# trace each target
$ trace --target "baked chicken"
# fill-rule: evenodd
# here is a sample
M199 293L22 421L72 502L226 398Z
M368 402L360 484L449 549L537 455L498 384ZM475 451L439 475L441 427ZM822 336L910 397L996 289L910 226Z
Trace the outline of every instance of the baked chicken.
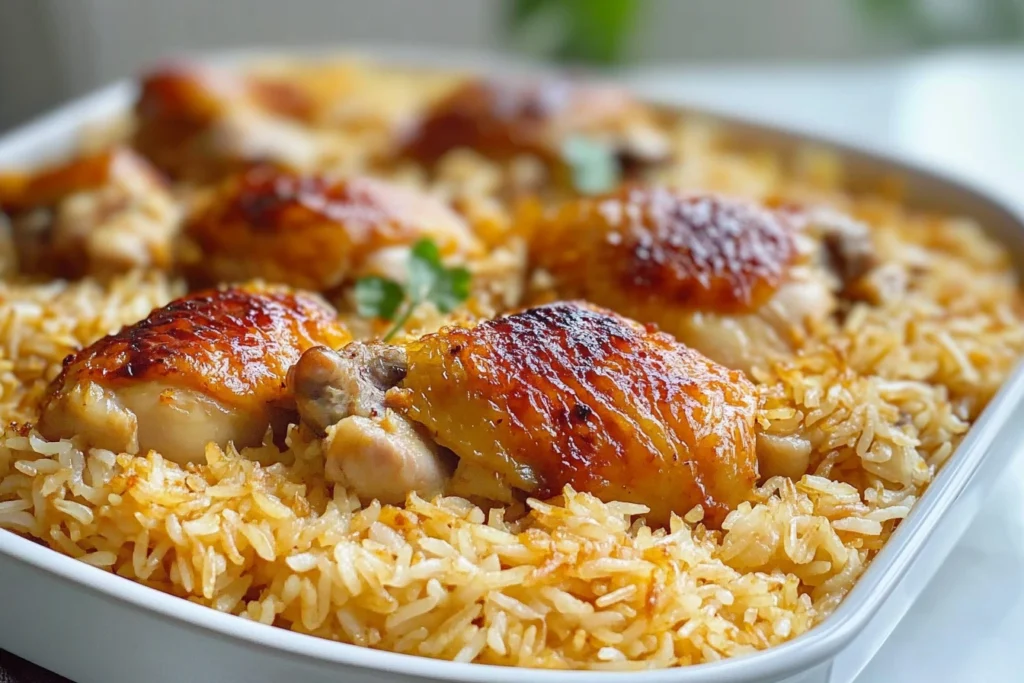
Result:
M287 400L284 382L288 368L309 348L321 345L338 348L351 338L335 320L332 310L316 297L280 289L248 287L194 293L153 311L146 319L103 338L66 359L63 371L52 383L43 402L38 429L48 440L79 436L89 445L118 452L143 453L153 449L176 463L203 462L206 443L233 444L238 447L259 445Z
M238 73L198 67L176 66L155 71L143 79L135 110L137 126L132 142L137 149L165 172L177 179L207 181L252 163L271 162L293 168L307 168L315 165L323 154L322 141L314 130L305 125L314 114L316 103L300 88L282 80L262 80Z
M365 500L377 499L386 504L403 504L411 491L430 498L445 491L454 469L455 458L432 439L425 430L385 404L386 392L402 380L408 368L404 348L385 344L355 342L336 352L323 347L306 351L289 373L288 385L294 396L302 422L319 436L325 436L325 474L328 479L348 486Z
M871 249L867 231L861 225L800 221L750 202L712 195L688 194L660 188L642 189L629 188L605 197L575 199L544 215L531 230L531 260L557 298L583 298L643 322L656 323L660 328L726 366L747 371L799 346L810 326L833 315L844 269L830 265L837 259Z
M668 142L654 125L652 111L626 92L615 88L583 85L564 80L481 80L467 81L436 103L414 130L405 147L404 154L430 165L450 151L459 148L471 149L493 159L506 160L522 154L536 155L548 162L561 159L563 145L571 135L581 135L610 145L626 165L652 163L663 160L668 155Z
M11 230L19 267L22 272L47 274L54 277L77 278L88 274L100 276L140 268L165 268L171 265L173 240L179 226L179 213L164 181L158 172L143 159L127 149L116 148L39 171L32 175L7 175L0 179L0 210L11 217Z
M184 233L195 248L193 269L210 281L237 281L255 277L320 291L329 290L356 276L379 273L402 281L408 250L419 239L431 238L445 258L467 256L480 248L465 222L443 203L410 189L384 181L367 178L335 179L318 175L303 175L267 167L258 167L227 179L187 222Z
M648 505L652 522L666 523L671 513L683 514L700 504L707 524L717 527L729 510L748 497L758 477L754 432L756 393L750 381L663 334L589 304L569 302L542 306L466 328L447 328L411 343L406 349L382 344L352 344L339 354L316 348L306 352L290 376L302 421L327 437L328 469L361 496L401 502L410 490L427 495L445 491L508 503L516 490L540 497L557 496L566 484L610 502L613 499Z

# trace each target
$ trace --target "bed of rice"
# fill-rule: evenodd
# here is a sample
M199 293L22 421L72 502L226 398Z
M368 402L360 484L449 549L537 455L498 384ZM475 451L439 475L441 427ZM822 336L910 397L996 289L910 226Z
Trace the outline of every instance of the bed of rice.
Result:
M320 445L293 428L284 452L271 444L239 452L208 447L206 465L182 468L152 453L144 457L78 448L73 441L47 442L31 429L38 398L65 355L126 323L134 322L183 291L183 285L162 274L129 274L105 283L0 284L0 420L7 426L0 438L0 527L32 538L72 557L182 598L251 620L359 645L439 658L507 665L559 668L636 669L701 663L769 647L807 631L833 611L941 467L1024 349L1020 299L1006 254L969 221L908 213L893 197L850 198L841 192L841 171L829 157L813 157L793 169L771 156L730 151L706 125L681 123L677 139L683 161L664 172L671 182L755 196L814 197L869 222L884 258L909 265L915 277L904 297L885 305L856 304L839 323L817 332L797 358L757 374L763 401L759 423L766 434L804 437L813 447L809 471L799 479L772 477L715 532L702 527L699 511L658 530L642 524L643 507L601 501L567 489L558 501L530 501L531 513L515 522L456 498L409 499L404 508L361 504L343 488L325 483ZM493 207L486 181L504 171L464 153L438 185L475 177L481 212Z

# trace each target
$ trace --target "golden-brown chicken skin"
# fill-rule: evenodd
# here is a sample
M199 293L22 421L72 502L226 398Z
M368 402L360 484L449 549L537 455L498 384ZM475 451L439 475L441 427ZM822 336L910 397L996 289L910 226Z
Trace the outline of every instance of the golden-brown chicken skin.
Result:
M320 291L329 290L354 277L373 273L404 279L403 274L392 272L396 265L404 268L408 248L421 238L432 238L444 257L465 257L480 249L465 222L446 205L426 195L382 180L361 177L342 180L318 175L302 175L261 166L227 180L187 223L185 233L196 248L192 258L200 275L212 281L235 281L254 277Z
M581 134L610 143L628 161L647 162L658 161L667 154L667 145L654 126L652 111L623 91L615 88L583 85L564 80L480 80L468 81L435 104L411 135L404 149L405 154L427 164L433 163L453 149L468 148L492 159L507 159L523 154L536 155L549 161L561 159L563 142L572 134Z
M249 97L266 110L311 126L329 126L335 124L335 113L351 100L363 95L368 86L367 75L363 68L353 63L338 63L328 60L323 62L305 61L257 66L245 76Z
M301 68L294 67L283 73L228 71L193 65L176 65L157 70L144 77L135 111L146 121L178 122L183 125L183 131L190 132L207 125L226 112L229 107L247 105L273 115L307 124L315 124L338 99L350 93L357 86L356 73L350 65L333 65Z
M135 148L173 178L208 181L253 163L271 162L290 167L305 167L316 163L321 151L319 138L303 125L316 115L319 104L312 94L283 79L260 79L250 75L193 66L182 65L164 68L148 75L143 79L135 109L137 126L132 142Z
M653 523L666 523L671 513L684 514L697 504L703 506L705 522L717 527L729 511L749 496L758 477L754 431L757 400L754 387L740 372L728 370L668 336L601 309L577 302L559 302L482 323L474 328L448 328L409 344L407 373L400 384L388 394L389 405L424 427L433 438L461 458L460 465L496 473L511 486L539 496L557 495L566 484L609 501L620 500L648 505Z
M94 190L107 184L125 170L125 166L136 165L152 175L152 180L159 182L159 175L143 160L125 149L115 148L92 155L75 159L66 163L44 168L32 174L15 174L5 175L9 181L0 184L0 209L13 214L39 207L52 205L71 194Z
M205 159L212 162L213 142L203 138L214 122L225 114L231 102L244 97L243 85L221 73L184 67L168 67L147 75L141 82L139 97L135 106L137 128L133 140L134 146L165 172L177 177L185 175ZM216 172L211 168L208 172L212 175Z
M121 272L134 268L168 268L172 263L173 240L179 226L179 214L164 180L156 169L132 151L117 147L28 174L11 174L0 180L0 210L11 216L14 244L22 272L72 278L88 274L99 275Z
M831 276L813 262L814 247L803 234L781 216L757 204L721 196L683 193L661 188L628 188L605 197L575 199L544 215L531 229L531 261L548 277L555 296L583 298L635 319L650 322L725 365L745 371L787 351L802 340L806 321L827 319L834 307Z
M238 447L260 444L277 412L288 400L284 384L288 370L308 348L320 345L339 347L350 339L330 308L315 296L278 289L249 287L200 292L188 295L152 312L146 319L103 338L66 359L63 371L52 383L42 405L38 430L49 439L80 436L90 445L119 452L144 453L151 449L178 463L203 462L205 444L233 442Z
M323 124L339 101L356 93L359 87L364 85L361 69L350 63L287 63L276 69L258 65L245 71L216 69L206 66L183 64L167 66L147 74L143 80L137 110L143 117L174 117L200 125L207 124L231 106L248 105L272 115L310 125Z

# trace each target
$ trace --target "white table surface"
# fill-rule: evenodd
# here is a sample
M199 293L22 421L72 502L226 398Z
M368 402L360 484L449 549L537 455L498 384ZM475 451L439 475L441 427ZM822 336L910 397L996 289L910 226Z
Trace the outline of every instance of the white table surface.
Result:
M752 117L885 150L892 150L968 177L1024 212L1024 51L1020 52L944 54L919 59L854 66L746 67L648 70L632 75L629 80L648 93L723 112ZM856 683L913 682L943 683L1024 681L1021 653L1024 639L1024 459L1018 458L987 506L915 604Z
M866 147L898 153L966 175L994 191L1024 207L1024 51L944 53L922 58L864 64L834 64L795 66L643 69L626 78L641 91L726 113L782 124L809 132L840 138Z

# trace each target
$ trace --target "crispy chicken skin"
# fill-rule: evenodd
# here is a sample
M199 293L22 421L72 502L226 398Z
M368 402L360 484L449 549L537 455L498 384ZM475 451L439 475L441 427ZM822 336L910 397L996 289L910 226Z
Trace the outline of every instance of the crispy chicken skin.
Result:
M543 216L532 229L530 260L550 277L557 297L581 297L640 321L650 322L725 365L746 371L800 342L807 319L824 319L835 308L830 275L814 264L813 246L807 237L780 216L756 204L718 196L686 194L660 188L628 188L609 196L573 200Z
M178 213L164 180L154 168L139 156L124 148L115 148L26 175L10 175L0 182L0 210L11 216L13 237L20 269L24 272L63 277L117 273L134 268L168 268L172 260L172 243L178 227Z
M155 70L144 77L137 109L141 115L158 117L171 116L188 119L201 126L223 114L228 106L243 104L275 116L313 126L327 123L333 109L346 97L354 94L365 85L359 68L349 64L321 63L287 63L283 69L254 68L245 71L221 70L207 66L183 64L171 65Z
M260 444L280 405L288 401L284 380L288 370L306 349L320 345L339 347L350 339L327 305L314 296L277 289L246 287L195 293L153 311L147 318L102 339L66 359L63 371L51 385L41 407L40 432L50 440L81 435L88 444L120 452L145 453L151 449L178 463L203 462L205 444L212 441L224 446L229 440L239 447Z
M160 177L145 161L125 149L116 148L39 170L34 174L22 175L11 174L7 183L0 183L0 207L6 212L14 214L40 207L50 206L75 193L93 191L106 185L133 166L132 172L149 173L154 183L160 183Z
M135 109L137 125L131 144L162 170L177 179L207 181L252 163L269 161L290 167L304 167L314 163L319 155L317 137L303 127L315 113L316 105L302 89L283 80L260 79L232 72L192 66L181 65L168 67L152 72L143 79Z
M211 281L233 281L256 277L319 291L331 289L354 277L370 273L393 276L404 280L402 275L384 271L387 265L402 259L389 259L387 254L408 248L421 238L432 238L444 257L470 254L479 248L466 223L443 203L410 189L379 180L367 178L334 179L317 175L302 175L261 166L228 179L186 224L185 234L197 248L193 258L202 276Z
M703 507L707 524L718 527L726 514L749 495L758 477L754 430L757 400L754 386L739 373L725 368L668 336L586 303L560 302L482 323L474 328L448 328L409 344L407 374L398 386L388 392L388 405L424 427L433 438L460 458L460 465L497 473L508 485L543 497L557 495L566 484L609 501L622 500L648 505L653 523L665 523L672 512L684 514L697 504Z
M311 126L328 126L336 124L338 110L365 93L369 85L364 69L352 63L338 63L328 60L322 62L314 60L277 64L275 68L255 68L248 74L247 85L249 96L263 108L279 116L286 117Z
M654 127L650 110L624 91L609 87L587 86L556 79L526 81L481 79L468 81L435 104L411 135L404 150L408 156L429 164L455 148L469 148L491 158L508 159L521 154L533 154L549 160L560 158L562 144L569 135L584 134L611 143L627 162L657 162L667 155L667 143Z
M142 80L138 99L135 106L137 126L133 141L134 146L160 168L175 176L184 175L198 161L212 153L214 145L203 137L218 119L225 115L230 102L244 96L244 90L237 80L215 72L184 67L170 67L150 73Z

